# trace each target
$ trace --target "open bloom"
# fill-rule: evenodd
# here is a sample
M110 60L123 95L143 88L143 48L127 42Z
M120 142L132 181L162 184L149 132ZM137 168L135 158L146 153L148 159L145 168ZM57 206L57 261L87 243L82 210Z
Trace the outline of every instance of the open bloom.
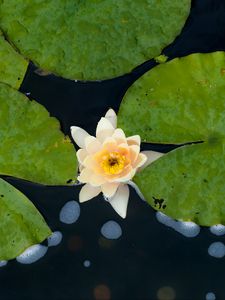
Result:
M117 124L117 117L114 111L111 108L102 119L98 123L96 131L96 137L90 135L84 130L79 127L71 127L71 133L74 140L80 148L77 153L77 156L79 164L80 174L77 178L80 182L85 184L82 188L79 195L79 202L85 202L95 197L102 192L105 197L118 214L125 219L126 215L129 196L129 189L127 184L133 177L138 170L161 156L161 153L150 151L140 152L140 136L138 135L126 137L122 129L116 128Z

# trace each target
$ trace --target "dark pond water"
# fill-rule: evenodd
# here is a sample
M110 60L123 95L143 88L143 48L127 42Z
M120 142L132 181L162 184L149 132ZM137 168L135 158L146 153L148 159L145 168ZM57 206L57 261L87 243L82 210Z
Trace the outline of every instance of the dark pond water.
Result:
M138 197L137 193L132 189L128 210L128 215L125 220L121 219L100 196L94 200L82 205L78 220L73 225L60 222L59 215L62 207L69 201L78 201L79 186L75 187L46 187L11 178L6 179L26 194L34 203L43 214L53 231L60 231L64 237L58 246L49 248L47 254L34 264L24 265L13 260L0 269L0 294L2 300L50 300L86 300L93 299L100 300L119 299L142 300L191 300L214 299L221 300L225 299L225 258L216 258L208 254L208 248L214 242L220 242L225 243L225 235L217 236L211 233L208 228L201 228L200 232L196 237L188 238L158 221L154 210ZM155 65L151 61L139 67L130 74L126 76L103 82L87 83L75 82L51 76L42 77L36 74L34 65L30 67L21 89L24 92L30 92L32 97L45 106L51 114L60 120L63 131L68 135L71 124L80 126L93 133L100 117L111 107L117 111L122 97L127 88L142 74ZM190 17L182 33L175 42L164 50L165 54L171 57L183 56L195 52L207 52L219 50L225 50L225 0L194 0ZM110 220L115 221L113 234L119 238L112 240L103 237L103 225ZM150 145L143 145L143 148L164 151L169 151L173 146Z

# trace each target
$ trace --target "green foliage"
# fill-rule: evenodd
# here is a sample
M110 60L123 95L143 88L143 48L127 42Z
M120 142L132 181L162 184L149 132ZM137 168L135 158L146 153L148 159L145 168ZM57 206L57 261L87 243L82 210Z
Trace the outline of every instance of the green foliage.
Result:
M51 0L47 1L39 0L13 0L9 1L2 1L0 13L0 24L5 34L21 52L24 56L30 59L41 68L67 78L85 80L109 79L129 72L135 67L149 59L159 55L164 47L171 43L180 32L186 20L190 10L191 0L141 0L137 1L127 0L120 1L110 0L105 1L93 0L89 1L71 0Z
M0 134L1 138L0 157L0 174L9 175L20 178L39 183L51 185L65 185L69 179L75 180L77 170L77 163L75 150L69 138L64 136L60 129L60 123L54 118L50 117L48 111L42 106L35 101L31 101L22 94L4 84L0 84Z
M140 134L144 141L164 143L172 143L203 142L199 144L186 145L171 152L156 161L136 176L134 180L138 185L147 200L154 208L162 211L176 219L188 221L194 221L201 225L209 226L219 223L225 224L225 210L224 205L225 185L224 181L225 169L225 52L216 52L209 54L193 54L184 58L176 59L158 66L147 73L142 77L127 91L119 112L119 126L125 130L128 135Z
M17 89L19 88L22 82L27 69L28 63L21 55L16 52L13 48L4 38L0 31L0 82L2 82L8 84Z
M0 260L8 260L14 258L23 252L25 249L34 244L40 243L50 235L51 231L46 224L43 218L32 203L19 191L11 185L4 180L0 179L0 201L1 205L0 214Z

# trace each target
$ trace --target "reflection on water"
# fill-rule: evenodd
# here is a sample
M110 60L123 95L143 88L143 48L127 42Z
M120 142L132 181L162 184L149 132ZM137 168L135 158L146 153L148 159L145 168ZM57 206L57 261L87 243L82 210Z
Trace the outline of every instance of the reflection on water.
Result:
M165 287L160 288L157 293L157 299L160 300L174 300L176 298L176 294L174 289L173 288L168 286L163 286Z
M103 225L101 229L101 233L105 238L110 239L117 239L122 235L122 231L121 227L117 222L110 220Z
M60 231L57 231L53 232L51 236L48 239L48 247L56 246L61 243L62 239L62 233Z
M85 268L86 266L87 268L90 267L91 263L89 260L85 260L83 264Z
M214 235L220 236L225 234L225 226L221 224L216 225L212 226L210 228L211 233L216 234Z
M172 228L183 235L190 238L192 237L196 237L200 232L200 226L192 222L186 222L176 221L168 216L160 212L157 212L156 215L157 220L161 223L167 226Z
M215 242L211 244L208 249L208 253L209 255L214 257L217 258L221 258L225 256L225 245L221 242Z
M79 237L81 236L71 236L68 241L68 250L72 252L78 251L82 249L83 245L83 242L81 238Z
M111 293L109 287L103 284L96 286L93 293L94 294L94 298L97 300L110 300L111 298Z
M216 297L214 293L210 292L206 294L206 300L216 300Z
M33 263L37 261L45 255L48 249L49 248L43 245L37 244L38 245L34 245L28 248L20 255L15 259L20 263L25 264L29 264Z
M77 221L80 215L80 205L75 201L69 201L63 206L60 212L59 218L62 223L71 224Z
M8 262L4 260L3 260L1 261L0 262L0 267L2 267L6 266Z

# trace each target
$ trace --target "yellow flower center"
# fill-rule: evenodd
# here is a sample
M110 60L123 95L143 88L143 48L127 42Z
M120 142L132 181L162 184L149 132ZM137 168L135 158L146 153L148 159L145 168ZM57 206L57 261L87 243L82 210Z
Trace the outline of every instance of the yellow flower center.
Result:
M117 152L110 152L110 153L103 155L102 159L101 166L105 173L105 174L110 175L115 175L121 173L121 172L124 168L126 160L126 157L123 155Z

